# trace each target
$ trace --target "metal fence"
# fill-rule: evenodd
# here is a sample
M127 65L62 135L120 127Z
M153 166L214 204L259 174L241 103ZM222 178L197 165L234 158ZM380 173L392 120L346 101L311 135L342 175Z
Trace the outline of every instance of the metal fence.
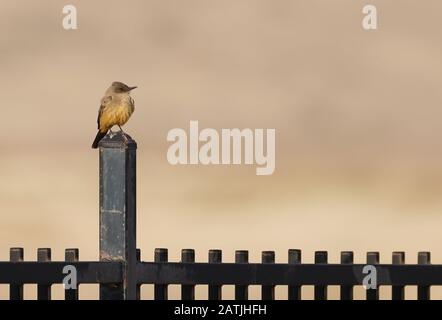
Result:
M106 300L115 299L140 299L140 285L145 284L154 284L154 300L168 300L168 285L175 284L181 285L181 299L192 301L195 297L195 285L208 285L208 299L213 300L222 299L222 285L235 285L235 300L248 300L249 285L260 285L262 300L271 300L275 298L275 286L287 286L289 300L301 300L301 286L314 285L314 300L327 300L327 286L332 285L340 286L340 300L352 300L354 286L362 285L367 273L364 269L368 264L375 268L377 288L366 290L366 300L379 300L379 286L392 286L392 300L404 300L404 286L417 286L419 300L430 300L430 285L442 285L442 265L430 265L430 252L422 252L418 253L418 264L405 264L405 252L394 252L392 256L392 264L379 264L379 252L368 252L365 264L354 264L353 251L342 252L340 264L328 264L328 255L326 251L315 251L315 263L311 264L301 263L301 250L293 249L289 250L287 263L275 263L275 253L271 251L263 251L261 263L250 263L247 250L239 250L235 252L235 263L222 263L222 250L209 250L207 263L195 262L195 251L191 249L182 249L180 262L168 262L168 249L159 248L155 250L153 263L140 261L140 252L136 247L136 142L128 136L116 134L105 137L100 144L100 261L86 262L79 261L79 249L67 249L65 253L65 261L51 261L51 250L47 248L38 249L37 262L25 262L23 248L11 248L9 262L0 262L0 283L10 285L10 299L15 300L23 299L23 284L37 284L37 300L51 300L51 284L62 283L66 275L62 270L68 265L75 267L78 285L94 283L100 285L100 299ZM77 300L79 287L65 290L65 300Z

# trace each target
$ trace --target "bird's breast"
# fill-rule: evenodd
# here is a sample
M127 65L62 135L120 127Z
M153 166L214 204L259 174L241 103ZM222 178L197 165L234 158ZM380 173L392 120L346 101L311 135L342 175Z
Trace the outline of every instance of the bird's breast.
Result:
M110 129L114 125L124 125L128 121L134 110L133 104L123 102L116 105L110 106L102 113L100 120L100 127L106 130Z
M125 124L129 119L132 113L131 107L128 105L122 105L118 107L115 113L115 118L116 124L121 125Z

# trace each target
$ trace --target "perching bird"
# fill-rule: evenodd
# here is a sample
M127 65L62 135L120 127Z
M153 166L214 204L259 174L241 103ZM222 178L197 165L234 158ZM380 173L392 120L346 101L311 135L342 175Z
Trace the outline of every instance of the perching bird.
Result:
M101 105L99 109L97 122L98 126L98 132L92 145L94 149L98 148L98 144L101 139L106 136L107 132L116 124L124 134L121 126L125 124L135 110L134 101L130 96L130 91L138 87L130 87L123 83L119 82L113 82L111 86L106 91L104 96L101 101Z

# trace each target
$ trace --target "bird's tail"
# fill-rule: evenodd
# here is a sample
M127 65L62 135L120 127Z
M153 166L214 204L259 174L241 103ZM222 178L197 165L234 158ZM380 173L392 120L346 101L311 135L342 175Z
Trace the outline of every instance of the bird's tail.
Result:
M103 132L99 131L98 132L92 145L93 150L98 148L98 143L99 145L100 140L106 136L107 132Z

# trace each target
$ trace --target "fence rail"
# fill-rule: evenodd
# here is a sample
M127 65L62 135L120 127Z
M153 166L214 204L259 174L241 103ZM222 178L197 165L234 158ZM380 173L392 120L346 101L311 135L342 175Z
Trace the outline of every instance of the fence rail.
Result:
M430 300L430 286L435 285L442 285L442 265L431 265L430 252L418 252L418 264L405 264L405 252L392 252L392 264L379 264L380 256L378 252L368 252L365 263L354 264L354 254L350 251L341 252L339 264L329 264L327 251L316 251L314 264L301 263L301 250L291 248L288 252L287 263L275 263L275 251L262 251L261 263L249 262L249 252L245 250L236 250L234 263L224 263L221 250L216 249L208 251L208 262L196 262L194 249L182 249L180 262L169 262L168 257L168 250L164 248L155 249L153 262L140 261L140 250L136 248L136 143L128 135L112 134L105 137L100 144L100 261L84 262L79 261L79 249L69 249L65 250L65 261L51 261L51 249L47 248L38 249L37 262L24 261L24 248L11 248L9 262L0 262L0 283L10 285L10 300L23 300L23 284L37 283L37 299L42 300L51 299L51 284L63 283L66 274L62 272L67 265L75 267L77 284L100 283L100 299L140 299L140 285L145 284L154 284L154 300L168 300L168 285L176 284L181 285L181 299L186 300L195 300L195 285L208 285L208 299L213 300L222 299L222 285L235 285L235 300L248 300L249 285L260 285L262 300L275 300L275 286L287 286L289 300L302 300L301 287L307 285L314 285L314 300L327 300L327 286L334 285L340 286L340 300L352 300L354 286L362 285L367 273L363 270L368 264L376 269L376 281L378 286L392 286L392 300L404 300L404 286L411 285L417 286L419 300ZM377 287L366 290L366 300L379 300L379 291ZM78 288L65 290L65 300L78 300Z

